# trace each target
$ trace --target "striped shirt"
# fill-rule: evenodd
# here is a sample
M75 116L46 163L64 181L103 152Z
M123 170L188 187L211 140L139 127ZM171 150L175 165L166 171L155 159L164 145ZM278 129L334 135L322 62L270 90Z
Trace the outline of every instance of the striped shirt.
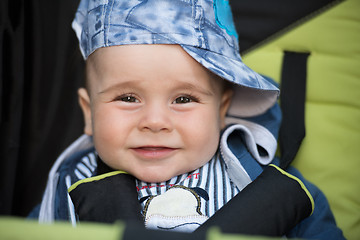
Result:
M177 176L165 182L159 183L148 183L138 180L136 182L138 192L139 200L143 199L147 197L159 195L164 193L171 187L175 185L184 186L188 188L193 188L197 187L206 191L209 197L209 201L201 197L201 213L206 216L210 217L239 192L238 188L231 181L227 173L225 165L219 154L216 154L209 162L197 170ZM142 208L145 208L146 201L142 201Z

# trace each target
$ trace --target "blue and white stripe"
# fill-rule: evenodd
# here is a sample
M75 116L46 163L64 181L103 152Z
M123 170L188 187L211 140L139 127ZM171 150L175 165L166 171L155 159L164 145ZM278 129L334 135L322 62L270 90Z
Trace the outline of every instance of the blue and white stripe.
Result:
M146 197L158 195L165 193L168 189L174 185L184 186L190 188L198 187L203 189L209 194L209 200L207 201L201 197L201 213L209 217L210 217L239 192L238 188L232 183L227 173L225 164L221 158L220 154L216 154L207 164L196 170L173 178L165 182L159 183L148 183L138 180L137 183L139 199ZM142 202L142 207L145 207L146 201Z
M89 154L85 155L77 165L74 171L75 176L80 180L86 178L92 177L97 167L96 158L95 152L90 152Z

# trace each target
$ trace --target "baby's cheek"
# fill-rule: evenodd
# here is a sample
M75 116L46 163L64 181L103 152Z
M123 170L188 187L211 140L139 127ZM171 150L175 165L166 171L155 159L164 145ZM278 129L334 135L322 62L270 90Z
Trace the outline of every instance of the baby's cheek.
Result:
M218 148L220 131L219 125L203 122L203 124L198 125L196 129L199 131L194 131L193 137L194 136L193 140L202 158L208 158L208 161L214 155Z
M98 115L95 119L93 130L93 138L96 149L101 156L106 159L112 159L114 154L116 154L121 147L123 146L126 132L123 128L124 124L119 120L111 114L111 112L104 113L99 111Z

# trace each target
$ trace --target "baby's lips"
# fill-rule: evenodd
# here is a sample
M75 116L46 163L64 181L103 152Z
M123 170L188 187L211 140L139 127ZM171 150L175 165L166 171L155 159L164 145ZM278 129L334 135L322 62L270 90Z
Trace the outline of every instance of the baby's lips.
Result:
M177 148L174 148L162 146L144 146L140 147L132 148L133 151L138 155L145 158L153 158L155 159L160 158L164 158L170 156L173 152L177 150Z

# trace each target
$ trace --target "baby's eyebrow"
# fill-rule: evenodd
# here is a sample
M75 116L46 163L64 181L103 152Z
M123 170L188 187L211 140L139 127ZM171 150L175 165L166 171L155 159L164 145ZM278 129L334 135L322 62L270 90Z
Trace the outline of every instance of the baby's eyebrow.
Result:
M214 92L212 90L208 89L206 89L198 85L197 85L190 83L184 82L180 82L179 85L176 85L175 89L180 89L178 90L184 89L190 91L198 92L205 95L209 96L213 96L214 94Z
M120 82L122 83L117 83L108 87L103 90L99 91L98 94L103 94L115 89L120 89L132 86L134 86L134 81L128 80L130 81Z

